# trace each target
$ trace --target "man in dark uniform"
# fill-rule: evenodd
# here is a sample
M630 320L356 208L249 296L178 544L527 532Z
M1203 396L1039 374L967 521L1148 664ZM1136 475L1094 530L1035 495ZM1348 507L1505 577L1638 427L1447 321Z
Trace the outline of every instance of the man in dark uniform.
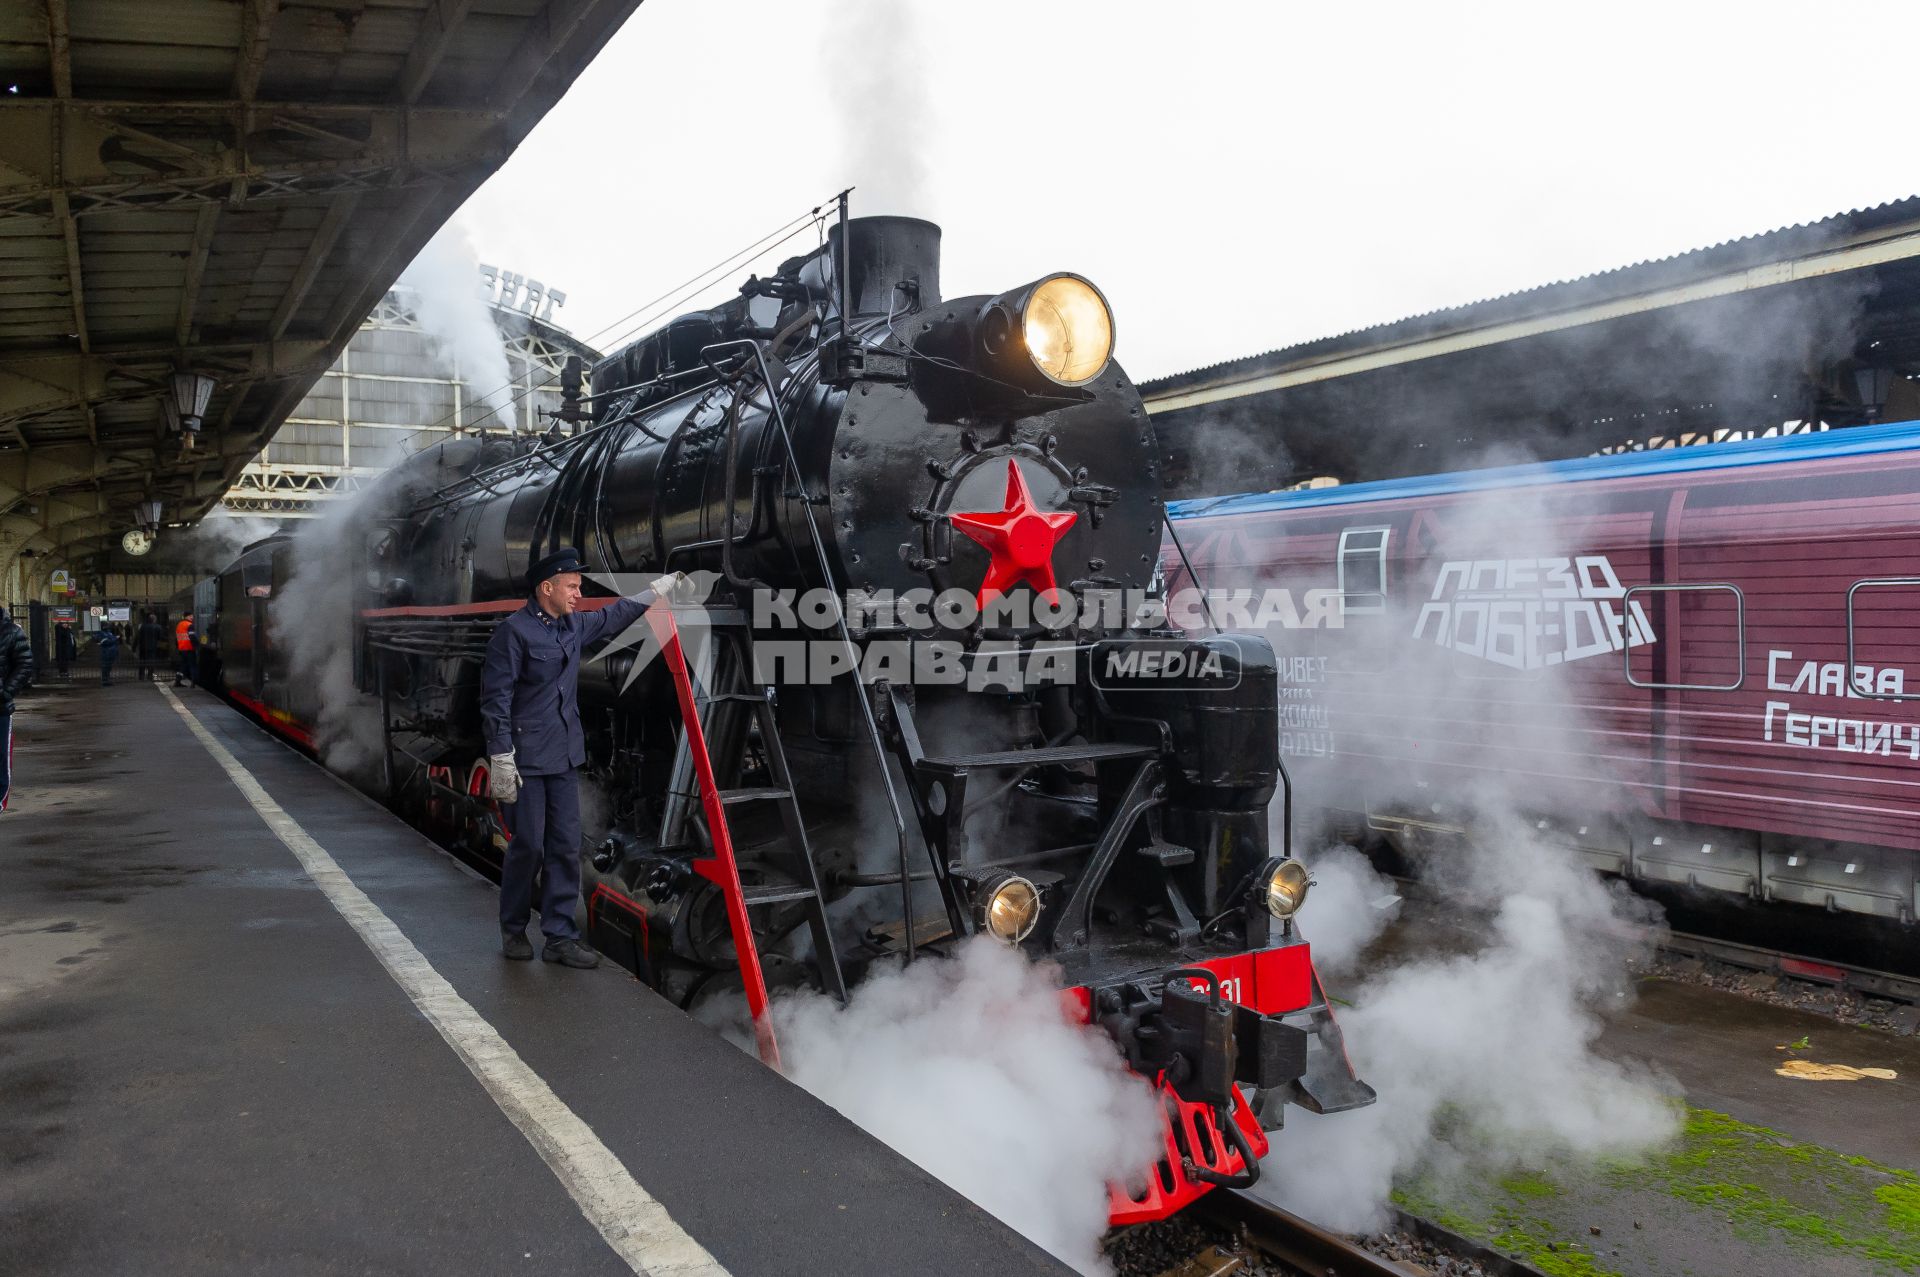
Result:
M15 696L30 684L34 671L34 662L30 643L23 629L13 622L4 606L0 606L0 813L9 810L12 752L11 724Z
M541 907L544 960L582 969L598 966L598 956L581 942L574 912L579 892L581 833L577 770L587 759L577 699L582 648L631 626L659 596L670 594L685 578L677 573L659 578L640 594L576 615L584 566L576 549L556 551L535 563L528 575L529 603L495 627L481 673L481 711L493 796L506 805L512 835L503 867L500 909L504 956L518 961L532 958L532 948L526 937L536 866L545 869Z

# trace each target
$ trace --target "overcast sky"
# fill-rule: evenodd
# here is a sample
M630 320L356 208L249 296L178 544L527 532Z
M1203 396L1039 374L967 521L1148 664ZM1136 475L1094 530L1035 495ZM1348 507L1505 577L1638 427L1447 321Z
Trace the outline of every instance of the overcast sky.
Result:
M847 185L856 185L854 214L909 213L943 224L945 294L1000 291L1057 268L1078 271L1102 287L1116 311L1120 360L1140 380L1920 193L1907 65L1920 33L1920 4L1819 8L1800 3L1158 3L1112 0L647 0L507 164L466 206L460 220L481 258L539 278L569 294L559 320L605 349L627 332L605 326Z

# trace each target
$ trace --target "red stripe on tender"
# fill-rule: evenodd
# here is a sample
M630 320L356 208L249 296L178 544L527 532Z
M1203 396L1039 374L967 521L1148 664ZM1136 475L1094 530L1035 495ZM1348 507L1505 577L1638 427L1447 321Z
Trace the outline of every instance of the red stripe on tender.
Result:
M359 614L366 619L470 616L512 613L527 605L523 598L515 600L500 600L448 605L365 609ZM611 597L583 597L576 603L576 611L596 611L618 601Z
M259 719L268 730L281 734L310 750L315 748L314 739L309 729L292 716L272 709L260 701L244 693L230 690L228 694L232 699Z

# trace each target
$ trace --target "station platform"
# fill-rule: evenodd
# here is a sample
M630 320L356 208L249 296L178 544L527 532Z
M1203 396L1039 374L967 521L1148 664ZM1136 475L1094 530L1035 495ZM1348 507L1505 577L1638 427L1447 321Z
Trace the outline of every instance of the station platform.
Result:
M29 694L15 715L15 809L0 820L0 1273L648 1272L656 1274L1065 1273L1067 1268L829 1108L698 1025L609 963L590 973L499 957L493 888L378 806L199 689L174 692L128 678L107 689L86 681Z

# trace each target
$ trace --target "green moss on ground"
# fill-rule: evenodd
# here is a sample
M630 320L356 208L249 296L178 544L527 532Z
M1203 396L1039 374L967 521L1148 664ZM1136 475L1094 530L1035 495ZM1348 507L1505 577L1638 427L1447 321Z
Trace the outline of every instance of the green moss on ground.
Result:
M1499 1184L1515 1199L1540 1199L1558 1196L1562 1191L1560 1187L1545 1175L1537 1172L1522 1172L1504 1177Z
M1896 1271L1920 1269L1920 1178L1910 1172L1794 1140L1780 1132L1707 1110L1689 1109L1678 1147L1636 1169L1619 1182L1658 1186L1678 1199L1720 1213L1741 1236L1764 1243L1788 1239L1807 1246L1849 1252Z
M1886 1209L1885 1223L1890 1230L1920 1237L1920 1185L1913 1176L1904 1172L1897 1172L1902 1178L1897 1182L1881 1186L1875 1192L1875 1197Z
M1500 1203L1484 1204L1477 1210L1462 1203L1445 1204L1428 1194L1433 1186L1415 1182L1418 1186L1396 1189L1392 1199L1404 1212L1429 1220L1457 1234L1481 1242L1525 1262L1549 1277L1623 1277L1617 1271L1599 1265L1590 1249L1558 1235L1553 1223ZM1538 1200L1559 1195L1562 1189L1544 1174L1525 1172L1500 1180L1500 1188L1518 1199Z
M1764 1247L1782 1244L1848 1253L1895 1272L1920 1271L1920 1176L1857 1156L1847 1156L1717 1112L1687 1108L1678 1138L1666 1149L1641 1160L1555 1169L1521 1168L1469 1185L1415 1175L1394 1194L1401 1208L1508 1253L1555 1277L1615 1277L1589 1249L1547 1218L1556 1199L1588 1193L1657 1191L1725 1220L1742 1239Z

